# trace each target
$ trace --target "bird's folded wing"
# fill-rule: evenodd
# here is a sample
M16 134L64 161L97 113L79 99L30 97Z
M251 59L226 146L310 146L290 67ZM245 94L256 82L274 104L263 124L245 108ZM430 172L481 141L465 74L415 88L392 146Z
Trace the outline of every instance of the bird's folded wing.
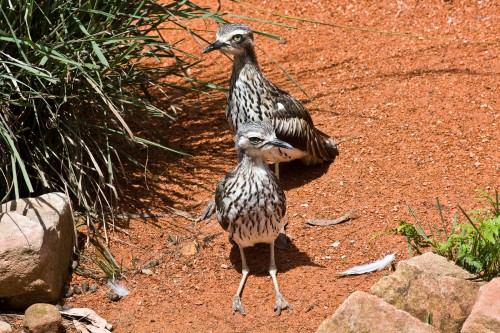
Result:
M313 156L320 158L326 161L331 160L326 147L326 137L319 131L315 128L312 120L306 108L298 101L290 95L285 92L281 91L278 98L278 106L273 121L276 131L277 137L289 143L293 146L306 152Z
M219 182L218 186L217 186L215 195L215 199L217 218L222 228L227 231L229 227L230 222L228 218L227 213L228 208L225 203L223 199L224 199L224 183L229 175L230 174L228 174L225 179Z

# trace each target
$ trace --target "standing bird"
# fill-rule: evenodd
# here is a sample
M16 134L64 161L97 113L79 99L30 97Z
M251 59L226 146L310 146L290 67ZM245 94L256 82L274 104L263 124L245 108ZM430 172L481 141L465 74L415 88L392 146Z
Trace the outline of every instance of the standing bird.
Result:
M235 138L239 161L237 167L222 180L218 184L215 194L215 200L217 217L220 224L239 247L242 263L242 277L237 291L233 299L232 310L233 315L237 310L244 315L240 297L249 272L243 248L252 246L258 243L270 243L270 260L269 273L272 278L276 293L276 303L274 310L281 314L282 309L291 308L280 293L276 276L277 271L274 253L274 243L282 226L281 220L286 210L286 198L277 178L265 162L280 149L293 149L289 144L277 138L271 124L260 122L251 122L241 125Z
M332 162L339 153L336 142L326 134L315 128L309 112L298 100L269 81L261 71L254 48L254 39L252 30L244 24L227 24L220 27L216 34L216 41L203 50L203 54L215 50L234 55L234 59L226 108L225 112L232 132L236 133L242 124L252 121L268 121L272 123L278 138L291 144L295 149L283 150L278 150L270 156L270 161L276 163L300 159L307 165L313 165L328 162ZM278 173L278 163L275 169Z

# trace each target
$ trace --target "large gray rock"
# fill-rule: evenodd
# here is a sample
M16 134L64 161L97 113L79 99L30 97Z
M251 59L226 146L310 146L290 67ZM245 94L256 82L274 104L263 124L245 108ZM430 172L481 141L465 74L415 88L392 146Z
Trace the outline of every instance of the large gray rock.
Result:
M479 295L470 315L465 322L462 328L462 333L493 333L500 332L500 277L494 279L487 284L482 286L479 291Z
M424 323L405 312L398 309L377 297L361 291L356 291L349 296L331 317L324 320L315 333L386 333L390 332L407 333L440 333L437 329L430 325Z
M68 275L73 251L74 235L74 222L68 200L63 193L50 193L39 197L12 201L0 206L0 306L18 309L23 309L35 303L53 302L58 299Z
M371 293L383 299L394 306L411 314L424 322L430 314L432 325L444 333L459 332L462 325L469 315L477 297L481 284L466 279L474 278L474 276L443 257L432 253L427 253L399 263L396 272L379 280L371 289Z
M62 319L61 315L58 310L54 305L48 304L38 303L40 304L34 304L27 308L25 312L25 316L23 321L23 325L27 332L32 333L56 333L61 330Z

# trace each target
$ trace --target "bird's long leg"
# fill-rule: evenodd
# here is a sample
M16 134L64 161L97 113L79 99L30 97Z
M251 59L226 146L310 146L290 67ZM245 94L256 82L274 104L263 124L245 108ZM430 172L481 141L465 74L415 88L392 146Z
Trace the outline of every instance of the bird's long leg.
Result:
M276 304L273 311L277 311L279 316L280 315L281 315L282 310L289 308L291 311L292 309L291 305L287 303L287 302L282 295L279 290L279 288L276 275L277 271L275 260L274 246L274 242L270 244L270 264L269 271L270 275L272 278L273 282L276 292Z
M275 174L279 180L279 162L275 162Z
M243 315L245 315L244 310L241 304L241 297L240 297L249 273L249 269L247 265L243 247L239 246L240 254L242 262L242 277L237 291L233 299L232 307L232 311L233 315L236 311L238 311Z

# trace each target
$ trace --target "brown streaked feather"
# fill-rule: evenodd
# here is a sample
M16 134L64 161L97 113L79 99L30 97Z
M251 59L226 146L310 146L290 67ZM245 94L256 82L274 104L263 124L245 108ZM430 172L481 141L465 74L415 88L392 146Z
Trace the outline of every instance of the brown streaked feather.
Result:
M224 207L224 204L225 205L223 201L225 184L229 179L234 178L234 173L228 173L224 179L223 179L219 182L215 192L215 199L216 207ZM217 218L222 228L226 231L228 231L230 224L230 222L226 215L219 213L222 211L219 209L216 210L217 216Z
M333 161L338 154L338 150L334 140L315 128L311 117L306 108L292 96L270 83L276 92L276 101L285 107L279 110L277 108L274 116L273 123L276 129L276 133L279 138L306 152L310 155L316 157L315 162L310 164L318 164L318 158L326 162Z

